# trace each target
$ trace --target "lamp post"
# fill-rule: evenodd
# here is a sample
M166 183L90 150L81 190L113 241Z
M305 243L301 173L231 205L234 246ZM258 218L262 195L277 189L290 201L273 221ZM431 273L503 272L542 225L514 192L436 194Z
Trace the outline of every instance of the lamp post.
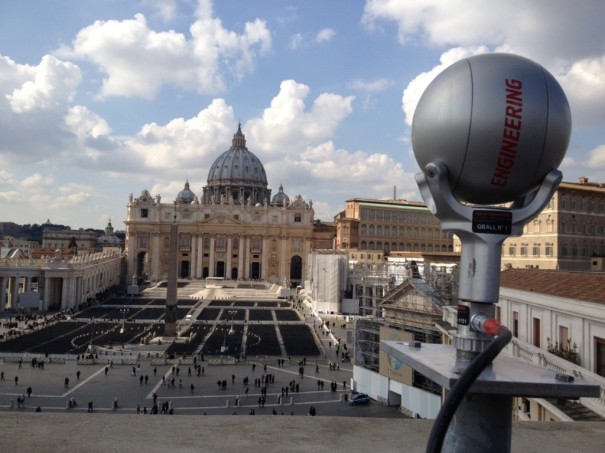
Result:
M123 319L122 322L122 326L120 330L120 334L123 334L125 331L125 326L126 314L128 313L128 309L126 308L121 308L120 311L122 314Z
M95 320L96 319L92 318L90 324L91 325L90 340L88 348L89 353L92 353L93 351L93 344L94 330L94 326Z
M231 317L231 325L229 331L228 330L229 335L231 335L235 333L234 326L234 317L237 313L237 310L229 310L228 312Z

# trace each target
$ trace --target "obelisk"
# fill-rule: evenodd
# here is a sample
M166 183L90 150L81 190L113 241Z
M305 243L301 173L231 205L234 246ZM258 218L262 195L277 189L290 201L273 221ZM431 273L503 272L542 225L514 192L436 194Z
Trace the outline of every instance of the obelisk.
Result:
M169 247L168 274L166 304L164 331L164 337L177 337L176 326L177 298L177 260L178 238L178 225L176 222L176 203L175 208L174 220L170 230Z

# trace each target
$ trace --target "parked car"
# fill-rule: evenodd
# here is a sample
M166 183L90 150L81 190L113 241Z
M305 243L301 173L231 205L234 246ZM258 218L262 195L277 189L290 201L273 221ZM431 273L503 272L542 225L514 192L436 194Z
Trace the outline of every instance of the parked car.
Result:
M370 404L370 398L367 394L361 393L357 393L350 398L348 403L350 406L365 405Z

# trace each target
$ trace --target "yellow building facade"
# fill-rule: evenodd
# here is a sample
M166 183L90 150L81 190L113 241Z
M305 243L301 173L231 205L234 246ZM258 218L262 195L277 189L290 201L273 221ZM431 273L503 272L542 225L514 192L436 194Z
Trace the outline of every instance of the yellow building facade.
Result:
M451 234L442 230L439 221L428 209L424 203L401 200L383 200L356 198L346 201L346 208L335 217L336 229L336 249L347 250L360 261L368 261L368 254L372 255L369 261L374 260L379 255L384 256L396 251L441 252L453 252L453 242ZM364 258L360 258L363 252Z
M524 268L579 271L602 271L605 254L605 183L590 183L587 178L580 178L577 183L562 182L545 208L537 217L526 224L522 236L508 238L504 241L502 251L502 268ZM454 250L461 251L460 242L456 237Z

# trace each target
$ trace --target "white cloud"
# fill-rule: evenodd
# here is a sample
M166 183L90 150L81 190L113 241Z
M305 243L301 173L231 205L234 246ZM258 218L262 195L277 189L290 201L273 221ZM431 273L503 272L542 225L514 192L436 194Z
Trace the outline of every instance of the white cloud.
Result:
M602 44L593 34L585 32L591 29L601 30L603 9L601 0L586 0L580 6L567 1L537 0L530 2L523 0L511 0L504 2L492 2L487 8L483 0L450 0L446 2L439 0L367 0L362 21L370 28L378 26L381 20L395 21L398 25L400 42L420 37L430 44L444 47L486 45L494 48L506 44L514 51L527 55L543 55L549 60L553 58L574 58L578 55L589 55L602 52Z
M165 22L169 22L176 18L178 14L178 4L177 0L142 0L142 4L146 7L151 8L154 12L154 16L162 18Z
M0 199L3 203L12 204L21 204L25 201L25 197L23 193L16 191L8 191L4 192L0 192Z
M64 117L74 96L81 79L80 69L71 63L62 61L53 56L48 55L43 57L37 66L18 64L6 57L0 57L0 124L10 124L10 128L4 128L0 142L0 153L6 161L21 161L36 157L40 163L43 159L50 158L70 149L73 137L63 122Z
M605 171L605 145L600 145L591 151L589 157L588 164L592 169L593 167L602 171Z
M38 173L34 173L21 181L19 185L23 188L34 192L41 191L53 186L54 182L54 178L51 176L44 176Z
M51 55L47 55L42 58L39 66L35 67L29 66L18 66L9 59L5 59L7 66L12 66L10 73L14 74L29 75L20 82L12 91L5 95L12 110L17 113L24 113L33 111L56 110L59 102L59 107L72 99L76 88L81 80L81 74L79 68L71 63L61 61Z
M58 191L66 196L76 193L90 192L94 192L95 189L91 186L82 184L74 183L66 183L58 188Z
M55 53L61 57L90 60L106 75L102 83L100 96L130 96L153 99L164 84L170 84L184 90L210 94L222 91L226 88L228 76L240 78L254 69L255 59L271 49L271 35L264 21L259 19L245 24L241 34L224 28L220 19L212 18L211 2L200 2L197 13L199 18L190 26L191 39L173 30L165 31L156 31L149 28L145 16L138 14L131 20L116 20L98 21L79 31L71 47L63 47Z
M361 91L368 92L377 92L382 91L388 88L393 85L393 81L388 79L383 78L379 78L374 80L369 81L365 81L357 79L350 82L347 85L349 88Z
M6 170L0 169L0 185L12 185L14 182L14 178L12 174Z
M303 45L303 41L304 39L302 34L298 33L294 34L290 39L289 47L294 50L300 49Z
M223 99L215 99L207 108L201 111L194 117L189 119L177 118L164 125L153 123L144 125L138 133L128 141L128 145L138 156L145 168L154 169L186 169L192 171L206 165L208 158L212 158L219 149L227 150L230 144L229 139L234 134L233 126L235 122L233 110Z
M326 42L330 42L332 39L336 34L336 33L333 29L329 28L325 28L320 31L317 34L315 38L315 42L319 44L325 43Z
M322 93L314 100L310 110L306 110L305 100L310 92L309 87L293 80L284 80L280 85L280 91L272 100L270 106L263 111L262 117L251 121L246 124L247 138L266 154L281 153L298 153L304 144L315 143L333 135L336 128L341 121L352 113L353 96L344 97L336 94L328 93Z
M605 110L603 107L603 99L605 99L605 59L605 55L600 57L581 60L573 63L565 73L559 74L559 80L566 93L570 103L574 123L591 126L595 126L600 127L605 121Z
M530 58L541 64L557 77L566 91L571 105L574 121L595 125L605 121L605 111L600 104L605 95L605 79L602 75L605 68L605 38L602 32L603 2L599 0L589 0L582 2L581 7L572 2L547 0L492 2L487 8L483 0L423 0L367 0L362 21L370 30L380 27L381 21L395 21L398 27L400 42L404 43L411 40L422 41L434 47L464 49L475 49L479 46L497 51L513 52ZM421 91L440 69L445 67L444 57L449 55L447 51L442 57L441 65L416 77L408 86L404 95L404 109L408 125Z
M288 45L288 47L293 50L297 50L311 46L324 44L331 41L336 34L334 30L330 28L324 28L318 32L314 35L308 34L296 33L291 36Z
M298 156L280 160L271 161L265 164L268 174L278 174L284 178L284 189L291 197L295 192L308 194L313 193L321 199L338 199L342 201L359 193L359 187L363 187L363 196L379 198L392 197L394 184L398 187L399 192L416 193L416 185L413 174L405 172L402 165L387 155L378 153L369 154L362 151L352 152L335 146L333 142L329 141L305 148ZM338 205L335 209L343 209ZM321 186L321 192L316 191Z

